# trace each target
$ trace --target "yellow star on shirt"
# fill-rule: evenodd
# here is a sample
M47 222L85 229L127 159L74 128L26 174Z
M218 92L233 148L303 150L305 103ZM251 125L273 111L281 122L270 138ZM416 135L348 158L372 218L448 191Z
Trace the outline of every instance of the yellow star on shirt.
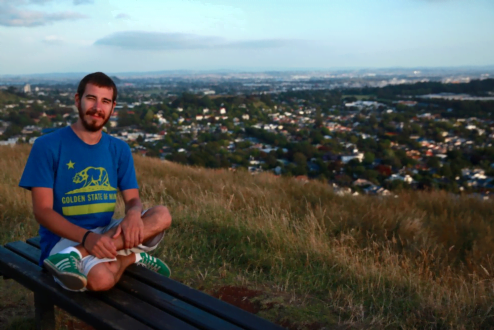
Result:
M65 164L68 166L68 169L74 169L74 167L75 163L73 163L70 159L69 163Z

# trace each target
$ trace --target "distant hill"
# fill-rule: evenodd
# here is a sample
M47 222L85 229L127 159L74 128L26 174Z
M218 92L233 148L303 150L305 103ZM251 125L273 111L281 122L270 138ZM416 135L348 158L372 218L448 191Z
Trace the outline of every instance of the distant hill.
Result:
M2 105L12 103L19 102L22 98L14 94L10 93L9 92L0 90L0 104Z

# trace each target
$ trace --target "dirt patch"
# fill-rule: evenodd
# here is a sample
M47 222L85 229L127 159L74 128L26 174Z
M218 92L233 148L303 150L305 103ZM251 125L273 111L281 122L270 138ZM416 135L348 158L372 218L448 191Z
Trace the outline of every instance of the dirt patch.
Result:
M56 321L57 325L63 329L72 330L94 330L94 328L88 325L84 322L71 315L67 312L57 307L55 307L56 315Z
M88 325L81 321L77 320L68 320L64 322L63 321L64 327L68 330L94 330L94 328Z
M245 287L225 286L213 292L214 297L226 302L251 313L256 314L260 311L261 307L261 303L258 301L253 301L253 298L260 296L263 292L256 290L252 290Z

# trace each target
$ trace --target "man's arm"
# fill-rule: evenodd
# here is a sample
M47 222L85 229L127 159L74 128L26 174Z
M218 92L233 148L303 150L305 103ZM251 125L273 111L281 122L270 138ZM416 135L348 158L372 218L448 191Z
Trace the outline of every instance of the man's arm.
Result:
M82 242L83 237L87 230L72 223L67 220L60 214L53 210L53 192L52 188L36 187L31 188L34 215L37 222L55 234L61 237L77 242ZM99 258L114 258L116 255L116 249L111 239L95 233L91 233L86 240L85 248L89 254L94 255Z
M138 189L128 189L122 191L122 195L124 200L125 206L125 216L121 224L122 233L124 237L124 248L129 249L134 247L142 243L144 239L144 225L141 217L142 209L142 204L140 200L139 195Z

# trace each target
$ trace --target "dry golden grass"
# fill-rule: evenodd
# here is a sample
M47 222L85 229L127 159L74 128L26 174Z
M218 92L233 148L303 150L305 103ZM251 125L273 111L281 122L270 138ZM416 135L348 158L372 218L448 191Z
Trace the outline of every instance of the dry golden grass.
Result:
M494 327L493 306L494 243L493 226L493 203L462 197L457 197L441 192L412 192L395 198L355 197L341 197L334 195L329 187L318 182L303 184L291 179L280 178L267 174L255 176L242 172L217 171L183 166L154 159L135 157L142 201L148 206L162 204L170 208L174 222L159 253L173 267L175 279L210 292L223 285L247 286L264 292L257 302L261 307L260 315L279 323L287 321L300 327L311 325L329 326L418 329L429 328L469 329ZM30 147L0 148L0 201L0 226L5 229L0 235L0 243L35 236L36 226L31 214L30 196L17 185L30 148ZM121 200L117 214L122 214Z

